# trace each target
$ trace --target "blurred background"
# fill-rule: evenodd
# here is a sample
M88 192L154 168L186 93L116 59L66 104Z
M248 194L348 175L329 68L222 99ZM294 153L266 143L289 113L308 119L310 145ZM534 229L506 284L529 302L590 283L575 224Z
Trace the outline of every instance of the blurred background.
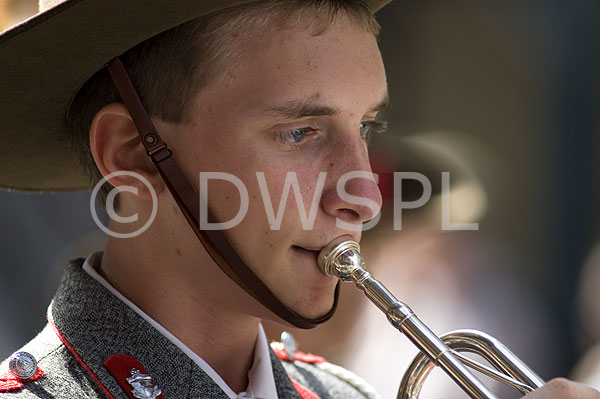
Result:
M434 199L421 209L404 211L402 231L392 231L390 205L384 207L382 224L364 236L364 253L372 272L415 310L438 333L465 327L482 329L501 339L545 378L567 374L600 386L600 348L600 256L595 246L600 236L600 186L596 184L600 171L600 23L600 2L593 0L417 1L395 0L377 16L384 29L380 42L388 74L392 105L385 115L392 134L396 153L386 154L384 165L373 165L388 171L417 171L428 175L434 187ZM0 191L0 269L0 359L28 341L45 324L45 312L67 259L83 256L103 245L104 238L92 221L89 208L89 193L61 193L40 195ZM331 322L311 332L293 331L301 350L316 353L350 368L374 384L386 397L394 397L401 374L415 352L375 308L350 286L343 287L339 311ZM451 221L479 223L479 230L450 232L441 230L441 171L451 171ZM0 28L5 28L37 12L35 0L0 0ZM451 390L427 388L431 398L453 398ZM420 187L407 187L406 194L420 197ZM279 327L267 325L269 336L277 338Z

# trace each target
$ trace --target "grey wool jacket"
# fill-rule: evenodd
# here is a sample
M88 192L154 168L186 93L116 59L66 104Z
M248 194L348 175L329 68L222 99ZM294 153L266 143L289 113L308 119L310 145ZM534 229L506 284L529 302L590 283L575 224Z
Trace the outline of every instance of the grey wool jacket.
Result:
M111 398L125 399L134 397L128 384L119 383L104 364L111 355L120 354L131 356L138 361L162 392L158 399L208 398L223 399L229 398L215 382L182 351L99 283L82 270L83 259L78 259L68 265L58 290L48 310L48 323L38 336L21 349L33 355L44 375L34 380L21 381L22 387L8 388L5 381L0 377L0 399L23 399L27 398L66 399ZM347 381L323 370L312 363L280 361L271 350L272 366L279 399L302 399L290 377L322 399L350 399L367 397ZM9 366L7 360L0 364L0 376L5 376ZM317 399L309 394L303 393L304 398ZM141 395L136 397L147 398L153 397Z

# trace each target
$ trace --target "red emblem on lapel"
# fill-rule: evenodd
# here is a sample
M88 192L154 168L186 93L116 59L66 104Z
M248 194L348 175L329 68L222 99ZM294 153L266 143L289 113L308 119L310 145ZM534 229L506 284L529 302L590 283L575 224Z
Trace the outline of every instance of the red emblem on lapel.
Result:
M294 355L293 360L301 361L307 363L321 363L326 362L326 359L323 357L309 353L309 354L298 351ZM276 356L281 360L292 361L289 357L285 350L273 344L279 344L274 342L271 346Z
M10 372L3 373L0 377L0 392L8 392L20 389L23 387L24 383L34 381L44 376L44 372L38 367L36 373L30 378L25 380L21 380Z
M130 399L165 399L161 391L154 382L140 362L133 356L122 354L113 354L104 362L104 366L116 380Z

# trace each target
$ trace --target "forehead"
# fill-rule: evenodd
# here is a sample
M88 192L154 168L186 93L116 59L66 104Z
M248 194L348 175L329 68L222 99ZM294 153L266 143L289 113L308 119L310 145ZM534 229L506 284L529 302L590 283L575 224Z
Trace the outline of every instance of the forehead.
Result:
M333 41L338 40L343 35L349 33L353 36L357 33L369 41L376 41L377 32L370 22L344 10L339 10L334 14L326 9L302 8L295 11L289 11L276 9L264 14L259 14L245 20L238 24L234 23L230 26L225 26L223 31L225 48L229 48L230 53L245 56L263 55L268 52L284 50L281 45L289 41L301 41L314 45L318 43L327 43L330 47L335 45Z
M376 96L375 102L380 102L386 92L385 72L375 36L352 18L341 13L324 31L316 30L323 26L319 15L307 15L308 11L304 11L302 19L282 24L254 26L240 37L240 32L233 32L230 62L224 66L220 77L215 80L217 86L225 86L232 91L240 90L246 93L252 93L255 105L262 101L266 103L274 101L294 101L298 98L320 98L325 100L342 92L352 96Z

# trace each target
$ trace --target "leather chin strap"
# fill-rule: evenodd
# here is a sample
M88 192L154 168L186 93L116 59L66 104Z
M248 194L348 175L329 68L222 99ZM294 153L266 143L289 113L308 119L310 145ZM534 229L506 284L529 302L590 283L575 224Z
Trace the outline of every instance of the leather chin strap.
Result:
M334 304L329 312L321 318L315 319L306 319L284 305L252 270L245 263L239 256L221 230L201 230L199 222L199 195L187 180L175 160L167 146L160 137L138 95L121 60L117 57L110 61L107 65L113 81L136 126L148 155L156 166L162 178L195 234L214 261L226 275L253 297L276 315L288 323L298 328L311 329L331 318L337 306L339 294L339 281L335 291ZM214 223L212 212L208 209L208 223Z

